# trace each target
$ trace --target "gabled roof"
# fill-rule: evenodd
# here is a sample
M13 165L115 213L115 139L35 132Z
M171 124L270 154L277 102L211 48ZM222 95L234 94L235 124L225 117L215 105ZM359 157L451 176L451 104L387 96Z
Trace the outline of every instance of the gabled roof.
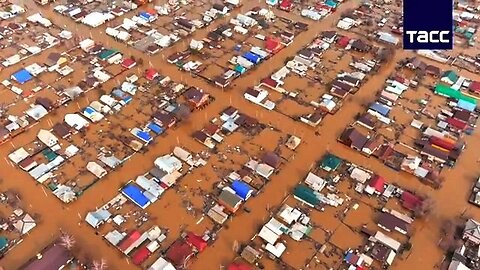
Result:
M444 78L448 78L450 81L455 82L458 80L458 75L452 70L447 70L449 71L445 71L442 76Z

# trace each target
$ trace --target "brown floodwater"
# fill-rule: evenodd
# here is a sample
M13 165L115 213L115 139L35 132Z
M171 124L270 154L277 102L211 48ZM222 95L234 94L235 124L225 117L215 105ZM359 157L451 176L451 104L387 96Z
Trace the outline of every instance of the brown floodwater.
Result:
M223 91L177 70L175 66L167 64L163 57L185 48L188 43L182 42L154 56L141 55L138 51L114 41L103 33L106 26L91 29L52 12L50 7L38 7L30 0L21 2L30 8L29 14L38 9L55 23L66 27L84 38L92 36L95 40L116 48L125 54L144 58L144 63L150 63L163 74L169 76L175 81L181 81L202 88L215 96L216 100L202 111L195 112L188 121L182 123L149 149L148 153L136 155L122 167L111 173L91 188L76 201L68 205L62 205L54 196L19 169L12 167L2 159L0 188L17 190L21 195L24 208L40 215L40 224L26 237L25 241L10 252L0 263L7 269L16 269L43 246L47 245L63 230L73 235L78 242L74 253L81 257L106 258L111 269L137 269L126 257L104 241L101 236L95 235L93 229L81 221L86 214L117 194L119 185L151 169L155 157L170 152L178 143L193 151L202 151L204 147L190 138L191 132L200 129L228 105L232 105L266 123L272 124L285 134L292 133L302 138L303 142L298 148L294 159L283 166L279 174L274 176L263 192L245 203L252 213L240 213L228 222L228 226L219 233L218 240L196 259L191 269L215 269L232 261L236 256L232 249L235 241L247 243L268 216L267 206L278 205L295 184L302 179L311 167L327 150L372 170L392 181L416 191L430 195L436 202L433 213L424 220L419 220L420 225L413 237L413 252L406 259L397 261L395 269L419 269L419 264L424 269L431 269L442 258L442 253L437 247L440 224L446 219L451 219L462 213L480 219L480 212L466 202L473 181L478 175L478 149L480 145L479 134L475 133L467 138L468 146L454 168L442 172L446 180L441 190L434 190L420 183L415 177L390 170L377 160L369 159L337 143L336 139L341 132L353 119L356 114L364 110L365 101L374 101L375 93L394 69L397 61L413 54L409 52L397 52L394 59L383 67L361 87L357 94L346 102L339 112L326 118L318 129L320 137L314 134L315 130L284 115L274 111L267 111L244 100L242 91L282 66L286 58L293 55L321 31L332 29L341 12L358 4L356 1L348 1L339 8L336 13L319 22L307 21L310 25L309 30L299 35L292 44L264 63L253 73L248 73L236 81L231 89ZM185 211L177 194L169 190L158 202L146 209L155 219L155 223L171 229L172 239L177 236L181 225L186 223L188 229L200 233L211 226L211 222L204 221L197 225L195 219ZM40 128L50 128L49 121L60 122L65 113L77 111L79 106L75 102L64 107L9 143L0 146L0 154L4 157L14 149L33 140ZM190 187L209 189L218 178L210 168L203 168L182 180L186 190ZM337 245L344 247L357 244L361 239L343 226L334 239ZM238 145L250 149L254 155L253 146L242 137L233 135L227 138L222 147ZM337 221L332 217L315 219L314 213L313 221L327 228L337 226ZM139 101L135 100L132 105L127 106L122 116L135 115ZM267 134L261 139L255 139L255 144L265 144L267 148L271 147L272 135ZM257 5L264 5L263 1L245 1L241 11L245 11ZM98 95L92 91L78 101L82 107ZM87 138L95 140L95 130L108 128L108 124L95 125ZM2 78L10 75L18 66L2 70ZM297 253L306 245L297 244L289 247ZM195 38L206 36L206 29L195 32ZM301 20L297 15L280 12L284 16ZM235 158L238 169L244 158ZM115 86L115 82L108 82L104 88ZM281 109L288 110L288 103L284 103ZM133 125L134 121L130 119L124 125ZM464 73L471 78L477 78L474 74ZM212 29L221 22L216 22L208 29ZM36 57L32 57L28 62L35 62ZM436 64L444 69L449 69L444 65ZM214 163L215 159L211 159L208 167ZM200 203L194 198L193 203Z

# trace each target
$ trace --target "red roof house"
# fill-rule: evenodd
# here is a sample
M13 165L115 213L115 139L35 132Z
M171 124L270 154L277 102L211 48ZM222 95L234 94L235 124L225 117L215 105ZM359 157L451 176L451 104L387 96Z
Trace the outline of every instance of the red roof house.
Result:
M337 40L337 46L341 47L342 48L346 48L348 45L350 41L350 38L346 36L343 36Z
M279 7L281 10L289 12L292 10L294 5L293 4L290 0L284 0L280 3Z
M175 267L180 268L186 269L189 265L190 261L195 254L192 246L189 244L183 239L179 239L173 243L169 248L166 253L166 257Z
M265 50L270 53L275 54L279 52L283 47L283 46L280 41L275 38L269 37L267 37L265 43Z
M134 242L140 238L142 234L138 231L134 230L135 231L130 232L126 238L121 241L118 245L118 249L119 249L123 252L127 250Z
M370 194L377 193L381 194L384 190L385 180L383 177L379 176L374 176L370 181L368 185L365 189L365 193L366 192Z
M121 66L124 68L129 69L133 68L136 64L135 60L134 60L131 58L127 58L122 61Z
M429 140L431 144L442 148L450 151L455 149L456 145L453 143L449 141L433 136L432 135L429 139Z
M411 193L407 191L404 191L401 196L402 206L407 209L410 210L414 210L422 204L422 199Z
M448 118L446 122L453 127L460 130L465 130L467 126L467 123L464 122L454 118Z
M151 81L152 80L153 80L159 76L159 75L158 71L152 68L150 68L145 71L145 75L146 79Z
M476 81L472 81L469 86L469 90L476 93L480 93L480 82Z
M143 246L134 253L132 257L132 260L135 265L140 265L147 260L150 255L152 254L148 249L146 246Z
M194 247L200 252L201 252L206 248L208 244L207 243L203 238L191 232L188 232L185 238L185 239L187 242L188 243Z
M227 268L227 270L252 270L252 267L247 264L243 263L234 263L230 264Z
M263 79L262 78L261 83L264 85L273 89L277 88L279 85L279 83L271 78L269 77Z

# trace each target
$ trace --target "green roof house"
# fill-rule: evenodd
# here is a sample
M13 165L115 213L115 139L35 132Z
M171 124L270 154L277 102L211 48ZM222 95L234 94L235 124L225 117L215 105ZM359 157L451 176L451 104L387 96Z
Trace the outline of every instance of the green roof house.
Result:
M342 161L340 158L334 155L329 153L330 154L325 155L321 163L320 167L327 172L334 171L341 165Z
M295 187L293 194L294 194L294 198L298 200L303 202L312 207L314 207L317 205L319 205L320 201L318 197L317 197L312 189L304 185L300 184Z
M434 90L435 94L436 94L444 96L458 100L462 100L476 105L477 104L477 100L464 94L460 91L451 88L451 87L441 84L437 84Z
M106 49L102 51L98 56L101 60L105 61L109 59L109 58L114 56L114 55L118 53L118 51L114 49Z
M8 248L9 244L9 242L7 238L3 236L1 236L0 239L0 254L2 254L6 252Z
M447 70L442 76L441 81L450 85L452 85L458 80L459 76L452 70Z

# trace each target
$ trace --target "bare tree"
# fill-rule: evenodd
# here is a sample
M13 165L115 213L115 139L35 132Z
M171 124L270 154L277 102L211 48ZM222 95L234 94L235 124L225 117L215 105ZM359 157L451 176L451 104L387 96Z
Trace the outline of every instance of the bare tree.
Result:
M64 232L60 238L60 244L68 250L70 250L75 246L76 242L75 238L72 236Z
M107 262L106 260L102 258L100 261L93 261L92 266L92 270L104 270L108 268Z

